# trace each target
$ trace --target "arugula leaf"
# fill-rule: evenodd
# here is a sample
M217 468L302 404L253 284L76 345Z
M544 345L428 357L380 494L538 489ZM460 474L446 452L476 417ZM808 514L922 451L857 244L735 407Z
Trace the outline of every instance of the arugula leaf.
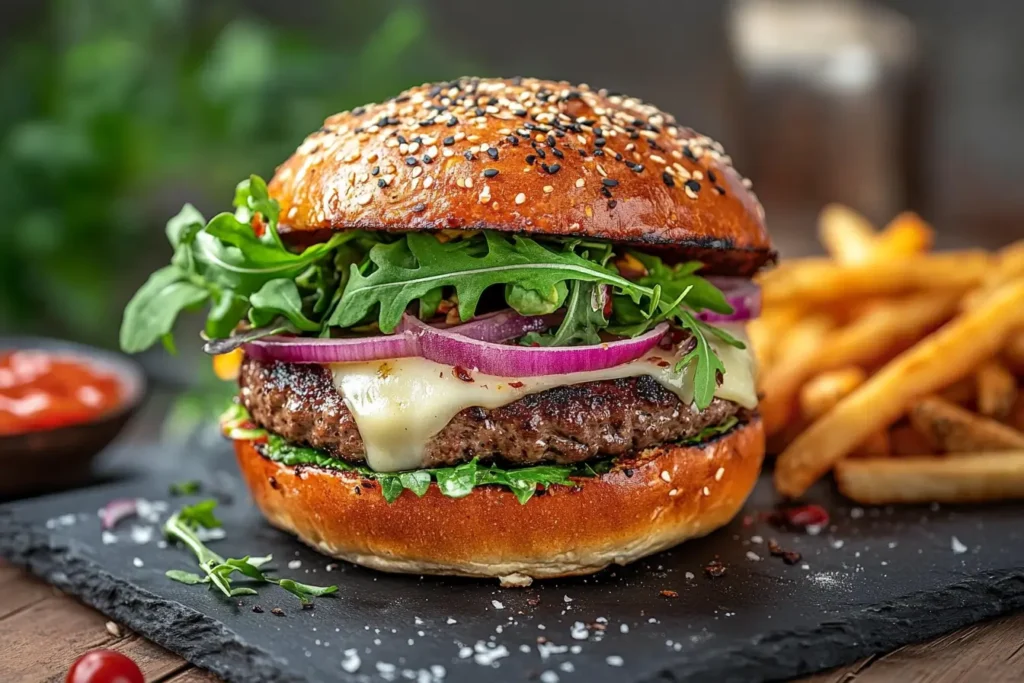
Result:
M520 343L529 346L536 344L543 346L591 345L601 343L599 332L609 325L604 313L608 286L594 283L575 281L571 287L571 293L566 303L566 314L557 330L547 333L530 333L524 336Z
M281 278L269 281L262 286L260 290L250 296L249 301L252 307L249 314L250 322L257 327L265 326L272 321L279 315L283 315L295 328L305 331L316 331L320 330L320 324L311 320L304 315L302 309L302 303L298 289L294 280Z
M262 583L276 584L300 598L303 604L309 603L309 598L330 594L337 591L337 586L319 587L267 576L261 568L272 560L271 556L260 557L224 558L207 547L194 532L198 526L209 528L220 525L213 512L217 502L210 500L191 506L187 506L172 514L165 522L163 528L166 537L180 542L193 552L200 568L206 576L180 570L169 570L164 574L170 579L190 585L210 584L229 597L258 594L254 588L247 586L233 586L232 574L238 573L249 579Z
M169 494L172 496L176 496L193 495L199 493L201 489L201 483L196 480L185 480L178 482L173 482L169 487Z
M522 315L532 316L545 315L556 311L564 303L568 293L568 288L565 282L558 282L552 287L544 291L527 288L517 284L510 284L505 286L505 299L509 306Z
M679 441L684 445L695 445L704 443L729 432L739 423L739 419L735 416L730 416L717 425L706 427L693 437Z
M695 347L677 363L675 368L677 372L682 372L683 368L694 362L694 403L700 411L706 409L712 401L719 382L719 376L725 372L725 367L720 358L713 351L704 333L704 325L695 319L690 312L679 309L676 315L681 326L691 332L695 341Z
M339 303L327 321L330 326L350 327L367 318L375 307L379 307L378 322L382 332L389 333L394 330L407 306L413 301L442 286L454 287L458 296L460 318L465 321L471 318L485 289L493 285L513 283L536 291L550 291L559 283L569 280L592 281L615 285L639 303L641 297L652 294L648 288L634 284L601 265L578 255L571 250L554 251L529 238L515 236L511 239L493 232L484 232L486 251L482 253L478 239L441 242L428 233L407 233L402 241L375 245L368 255L374 270L365 275L356 265L351 266L349 280Z
M209 291L191 282L187 273L175 265L169 265L154 272L127 304L120 332L120 347L128 353L143 351L171 333L178 314L183 310L199 306L209 300Z

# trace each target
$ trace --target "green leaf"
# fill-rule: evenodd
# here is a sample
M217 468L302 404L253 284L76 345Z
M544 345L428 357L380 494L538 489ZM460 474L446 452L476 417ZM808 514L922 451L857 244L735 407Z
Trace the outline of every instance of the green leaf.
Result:
M589 282L574 281L571 286L571 293L566 304L566 314L559 327L552 333L539 334L533 333L526 335L520 342L525 345L538 344L542 346L592 345L601 343L599 332L609 325L604 313L605 296L607 296L607 286Z
M258 593L255 589L248 587L237 587L230 589L229 594L228 592L229 597L235 597L247 595L258 595Z
M713 351L704 333L704 326L687 311L679 310L677 315L681 326L691 332L695 341L695 347L676 364L676 371L680 372L688 365L694 362L694 403L700 411L706 409L712 401L719 382L719 375L725 373L725 367L720 358Z
M398 475L382 474L378 479L381 489L382 494L386 502L391 503L395 501L400 495L404 489L404 487Z
M339 588L335 585L323 587L300 583L289 579L282 579L277 582L280 587L289 592L295 595L304 603L308 603L310 597L320 597L331 594L336 593Z
M169 495L176 496L193 495L199 493L201 489L201 482L194 480L186 480L172 483L169 487Z
M431 478L428 472L421 470L415 470L413 471L401 472L398 476L400 482L403 487L412 491L417 497L421 497L426 494L431 482Z
M181 570L172 569L165 572L165 576L175 581L189 585L195 585L207 581L197 574Z
M376 307L380 329L386 333L393 332L408 304L438 287L453 286L458 296L460 318L464 321L471 318L485 289L493 285L514 283L522 287L539 291L550 291L566 279L601 282L619 287L638 302L650 290L625 280L612 271L569 250L554 251L529 238L515 235L512 239L487 230L483 235L484 244L478 239L439 242L432 234L408 233L404 240L374 246L368 254L373 268L367 275L352 265L348 283L340 301L327 321L332 326L350 327L367 318Z
M207 499L190 506L183 507L179 514L180 521L192 528L201 527L209 529L222 527L221 521L215 515L214 510L217 505L217 501L212 499Z
M435 471L438 486L442 494L452 498L460 498L469 495L472 491L476 484L477 460L451 468L439 469Z
M699 433L692 437L681 441L680 443L686 445L696 445L704 443L724 434L732 430L739 423L739 419L735 416L730 416L721 423L704 428Z
M120 346L125 352L134 353L147 349L166 335L170 335L177 317L181 311L199 306L209 299L209 291L189 281L186 273L176 266L169 265L153 273L147 281L132 298L126 307L120 331Z
M443 298L443 288L439 287L425 293L419 300L418 317L422 320L428 320L436 315L438 309Z
M197 232L203 228L206 222L201 213L191 204L185 204L177 215L168 220L165 230L168 241L176 250L183 246L188 247Z
M279 315L284 316L293 325L300 330L313 332L320 330L320 324L312 321L303 314L302 303L296 283L290 279L276 279L268 282L258 291L249 297L250 310L249 317L253 325L259 327L267 325Z
M225 577L236 571L250 578L262 581L266 580L265 579L263 572L256 566L249 562L249 557L244 557L239 559L233 558L228 558L222 563L212 568L212 572L217 573Z
M243 297L239 296L230 290L223 290L212 294L213 304L206 321L205 330L207 336L215 339L230 336L244 316L249 307L249 302Z

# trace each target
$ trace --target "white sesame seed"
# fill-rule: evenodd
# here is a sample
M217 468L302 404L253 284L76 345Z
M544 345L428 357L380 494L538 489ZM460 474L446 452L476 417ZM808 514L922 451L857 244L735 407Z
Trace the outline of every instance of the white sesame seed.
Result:
M664 470L660 473L660 478L666 482L670 482L671 478L668 472Z
M417 166L413 168L412 173L412 177L415 178L419 177L423 172L423 167L421 166Z
M678 489L674 488L669 491L668 495L671 497L675 497L678 493Z
M543 192L545 193L549 193L553 192L554 188L550 185L548 185L543 187Z
M661 156L654 154L649 155L650 160L656 162L656 163L667 164L666 160Z
M522 204L526 201L526 197L525 193L520 193L516 195L515 199L515 203L518 204Z
M584 187L585 183L585 181L583 177L579 178L575 181L575 186L579 188L580 188Z
M367 194L357 197L356 201L358 205L364 206L372 201L372 195Z
M465 185L468 189L473 187L473 181L471 177L467 177L465 180Z
M692 174L693 179L698 180L698 181L703 179L704 178L704 174L699 169L693 171Z
M603 177L607 177L607 174L604 168L601 164L597 164L596 167L599 174Z
M716 481L721 481L722 478L724 474L725 470L722 466L716 472L715 477L714 477Z
M704 496L709 496L710 494L710 489L706 486L704 486L702 491Z
M117 638L121 637L121 633L119 625L112 621L107 621L105 624L105 628L109 634Z
M465 188L465 180L461 177L456 180L456 185L461 188Z
M691 199L696 200L698 196L689 186L685 186L684 189L686 195Z
M428 189L432 186L434 182L433 177L428 176L424 179L423 184L424 189Z

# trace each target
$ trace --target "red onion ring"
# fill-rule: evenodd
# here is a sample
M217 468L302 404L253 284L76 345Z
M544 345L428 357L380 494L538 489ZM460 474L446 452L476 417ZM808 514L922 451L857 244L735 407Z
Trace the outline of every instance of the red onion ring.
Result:
M697 314L698 319L708 323L745 321L758 317L761 310L761 291L757 284L748 279L736 277L707 277L708 281L722 292L733 310L731 314L723 314L705 310Z
M122 520L137 515L138 511L137 499L114 499L109 502L100 510L101 526L102 530L111 530Z
M661 323L649 332L631 339L580 347L534 347L512 346L485 342L465 337L454 330L442 330L434 328L411 316L405 315L399 327L404 332L412 334L418 341L420 356L438 363L475 370L486 374L504 377L522 377L561 374L598 370L616 366L637 359L654 347L669 329L668 323Z

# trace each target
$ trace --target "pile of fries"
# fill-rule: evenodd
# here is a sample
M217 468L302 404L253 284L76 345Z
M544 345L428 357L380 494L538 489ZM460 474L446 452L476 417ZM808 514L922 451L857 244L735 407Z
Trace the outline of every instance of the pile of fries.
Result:
M1024 496L1024 240L993 253L982 251L932 252L933 229L912 212L899 215L880 232L853 210L833 204L821 212L819 237L830 257L791 260L760 277L765 309L749 330L760 364L761 409L768 438L768 451L778 454L774 479L780 494L800 497L817 480L833 471L841 493L863 504L984 501Z

